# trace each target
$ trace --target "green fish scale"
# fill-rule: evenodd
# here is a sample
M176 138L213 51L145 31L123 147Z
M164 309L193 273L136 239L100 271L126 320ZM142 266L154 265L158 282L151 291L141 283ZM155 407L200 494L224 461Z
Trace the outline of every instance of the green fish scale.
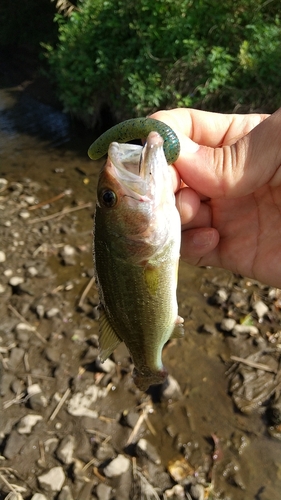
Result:
M163 147L167 162L170 164L174 163L178 158L180 151L180 143L178 138L174 131L166 124L158 120L151 118L135 118L127 120L116 125L108 130L97 139L90 147L88 151L88 154L91 159L96 160L107 154L110 143L115 142L123 143L138 139L146 138L150 132L155 131L159 133L164 141Z

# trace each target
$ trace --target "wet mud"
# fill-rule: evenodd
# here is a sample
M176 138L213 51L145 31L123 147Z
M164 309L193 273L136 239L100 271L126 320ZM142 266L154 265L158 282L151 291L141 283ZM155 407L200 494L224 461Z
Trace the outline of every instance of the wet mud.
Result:
M181 263L178 292L179 312L185 319L185 337L170 342L164 349L163 358L169 373L168 383L162 387L153 387L144 394L133 384L131 359L122 344L107 363L101 365L98 359L98 324L96 310L98 299L93 278L92 253L92 220L96 196L95 192L100 164L87 158L87 149L94 139L90 132L75 127L69 118L55 107L33 78L9 78L2 72L0 91L0 348L1 366L0 499L52 500L169 499L273 500L280 498L281 484L281 378L280 371L281 337L280 319L281 295L278 290L218 269L196 269Z

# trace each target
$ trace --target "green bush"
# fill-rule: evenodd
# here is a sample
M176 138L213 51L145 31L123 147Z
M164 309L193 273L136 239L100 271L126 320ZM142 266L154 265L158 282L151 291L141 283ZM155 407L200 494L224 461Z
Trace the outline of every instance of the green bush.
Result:
M223 111L261 109L270 111L280 106L281 88L281 29L278 15L279 1L268 3L261 0L225 0L219 3L214 0L114 0L83 0L78 5L79 10L74 12L67 19L57 14L56 21L59 26L59 40L57 46L45 45L45 53L62 102L66 110L94 125L104 103L108 104L117 119L145 115L157 109L184 106Z

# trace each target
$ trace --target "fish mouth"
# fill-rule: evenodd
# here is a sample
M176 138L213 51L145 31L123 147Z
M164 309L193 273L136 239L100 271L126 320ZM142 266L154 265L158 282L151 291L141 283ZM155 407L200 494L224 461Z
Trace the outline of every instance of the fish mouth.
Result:
M159 166L167 163L164 153L163 146L164 141L160 135L156 132L150 132L144 147L138 145L128 144L120 144L116 142L111 143L109 147L108 154L115 176L122 186L127 196L134 198L140 201L149 201L155 194L156 175L159 183Z

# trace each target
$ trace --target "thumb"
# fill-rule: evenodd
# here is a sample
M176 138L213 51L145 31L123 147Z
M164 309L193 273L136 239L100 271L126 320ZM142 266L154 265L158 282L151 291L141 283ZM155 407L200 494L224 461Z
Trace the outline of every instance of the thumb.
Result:
M272 187L281 184L281 109L266 119L234 144L217 148L213 148L199 145L184 135L180 133L181 153L175 165L183 181L189 186L206 196L213 198L246 196L268 182Z

